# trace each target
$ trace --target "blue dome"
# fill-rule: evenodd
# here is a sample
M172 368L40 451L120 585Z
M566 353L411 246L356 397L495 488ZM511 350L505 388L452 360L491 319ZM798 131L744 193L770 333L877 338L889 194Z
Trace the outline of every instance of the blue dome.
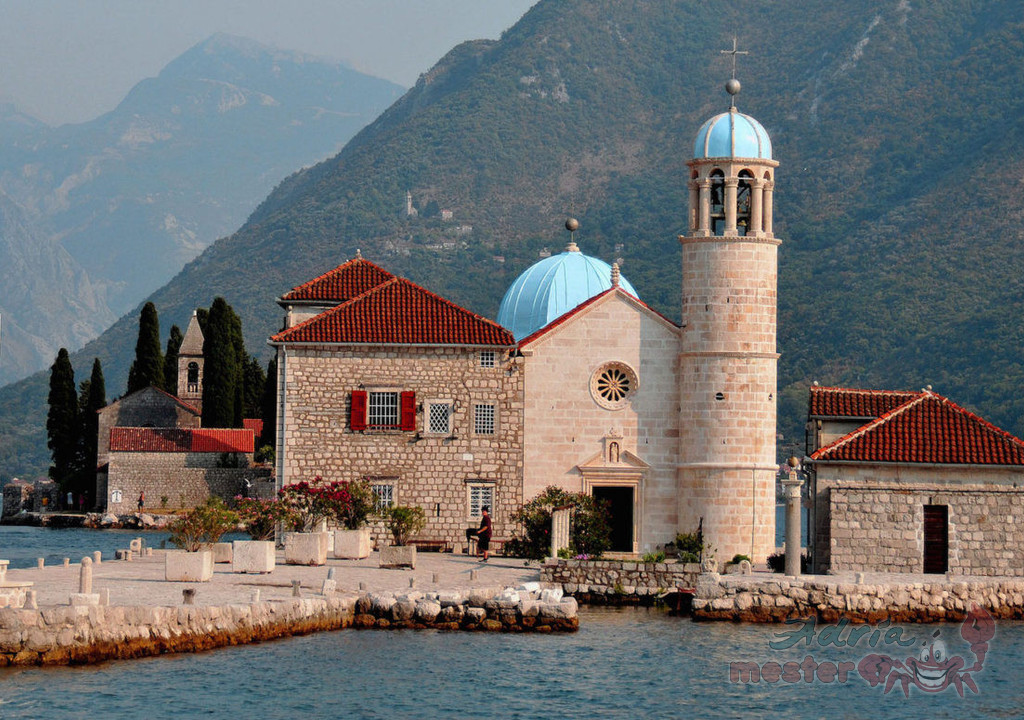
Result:
M728 112L717 115L705 122L698 132L694 147L694 158L704 158L727 157L772 159L772 147L770 137L762 125L752 117L738 112L733 108Z
M497 322L512 332L517 342L591 298L611 288L611 266L603 261L583 254L571 244L570 249L537 262L522 273L507 290L500 305ZM637 293L629 281L620 275L620 288L637 297Z

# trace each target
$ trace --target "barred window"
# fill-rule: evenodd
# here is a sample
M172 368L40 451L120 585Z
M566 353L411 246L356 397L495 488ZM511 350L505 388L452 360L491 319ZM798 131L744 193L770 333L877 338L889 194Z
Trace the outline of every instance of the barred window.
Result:
M394 505L394 485L390 483L375 483L370 486L375 497L375 512L379 514L386 510Z
M495 404L487 403L489 404L476 404L474 407L474 430L477 435L491 435L495 434Z
M468 514L471 519L478 520L481 516L481 511L482 507L486 506L490 508L489 512L493 517L494 503L493 505L494 493L494 485L489 483L487 484L470 484L468 487Z
M399 392L368 392L368 410L367 423L369 427L399 427Z
M452 407L450 403L429 403L429 418L428 432L434 434L449 434L451 427L451 415Z
M480 351L479 356L479 367L492 368L496 366L496 352L492 350L486 350L484 351Z

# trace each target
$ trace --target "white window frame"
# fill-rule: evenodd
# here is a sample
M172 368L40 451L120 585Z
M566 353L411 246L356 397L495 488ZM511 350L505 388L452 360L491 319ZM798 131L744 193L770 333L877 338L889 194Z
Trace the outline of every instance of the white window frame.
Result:
M450 435L452 431L452 424L454 413L454 404L452 400L448 399L434 399L426 401L426 433L433 435ZM443 429L439 428L435 428L434 419L434 407L446 407L448 412L446 425Z
M479 366L483 368L493 368L497 367L497 351L493 350L480 350L478 356Z
M477 436L488 437L495 437L498 433L498 408L496 402L473 402L473 434ZM486 424L489 420L481 415L481 411L485 408L491 408L491 417L489 418L490 430L481 430L482 423Z
M466 500L467 520L478 523L482 516L480 508L485 505L489 506L492 520L494 516L495 505L494 500L496 483L493 481L473 480L466 483Z
M372 389L367 391L367 413L366 424L368 429L398 429L401 423L400 392L392 389ZM394 420L390 422L381 422L381 420ZM373 402L377 399L377 405Z
M374 512L379 515L385 510L396 505L395 500L396 478L367 478L374 496Z

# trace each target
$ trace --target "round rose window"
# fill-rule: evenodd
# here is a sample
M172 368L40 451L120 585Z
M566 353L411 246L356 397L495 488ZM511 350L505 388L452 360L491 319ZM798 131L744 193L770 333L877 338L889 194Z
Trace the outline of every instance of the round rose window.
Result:
M591 379L591 392L595 400L602 406L609 409L617 409L625 406L630 396L635 390L637 386L637 380L636 375L631 368L622 363L613 362L604 365L597 369Z

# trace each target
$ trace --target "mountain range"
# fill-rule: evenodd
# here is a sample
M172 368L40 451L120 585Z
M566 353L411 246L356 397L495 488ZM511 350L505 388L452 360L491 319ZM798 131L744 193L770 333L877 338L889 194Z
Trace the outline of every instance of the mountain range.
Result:
M1016 434L1024 434L1024 370L1021 349L1024 171L1024 5L1012 0L867 0L724 4L670 0L542 0L498 40L460 44L333 158L287 176L237 231L213 244L152 296L165 323L184 323L193 308L223 294L242 317L251 349L280 325L273 297L361 252L366 257L491 318L509 283L544 250L558 251L567 239L560 229L568 213L580 218L580 249L620 265L645 302L678 319L680 260L677 236L686 229L688 167L696 132L703 120L729 107L722 85L732 72L726 50L735 35L748 55L738 58L739 108L760 120L771 134L778 162L775 229L780 238L779 315L780 457L801 453L809 383L917 389L925 384ZM0 390L0 458L6 473L44 466L45 375ZM128 314L73 358L78 369L100 355L112 377L124 377L138 317ZM407 191L419 212L404 213Z
M11 261L0 266L0 283L5 289L0 308L6 326L0 383L10 382L48 365L61 345L77 350L168 280L215 239L234 230L285 174L332 155L403 92L401 87L333 63L271 48L242 38L219 34L197 45L166 66L158 76L138 83L115 109L90 122L51 128L7 105L0 108L0 252Z

